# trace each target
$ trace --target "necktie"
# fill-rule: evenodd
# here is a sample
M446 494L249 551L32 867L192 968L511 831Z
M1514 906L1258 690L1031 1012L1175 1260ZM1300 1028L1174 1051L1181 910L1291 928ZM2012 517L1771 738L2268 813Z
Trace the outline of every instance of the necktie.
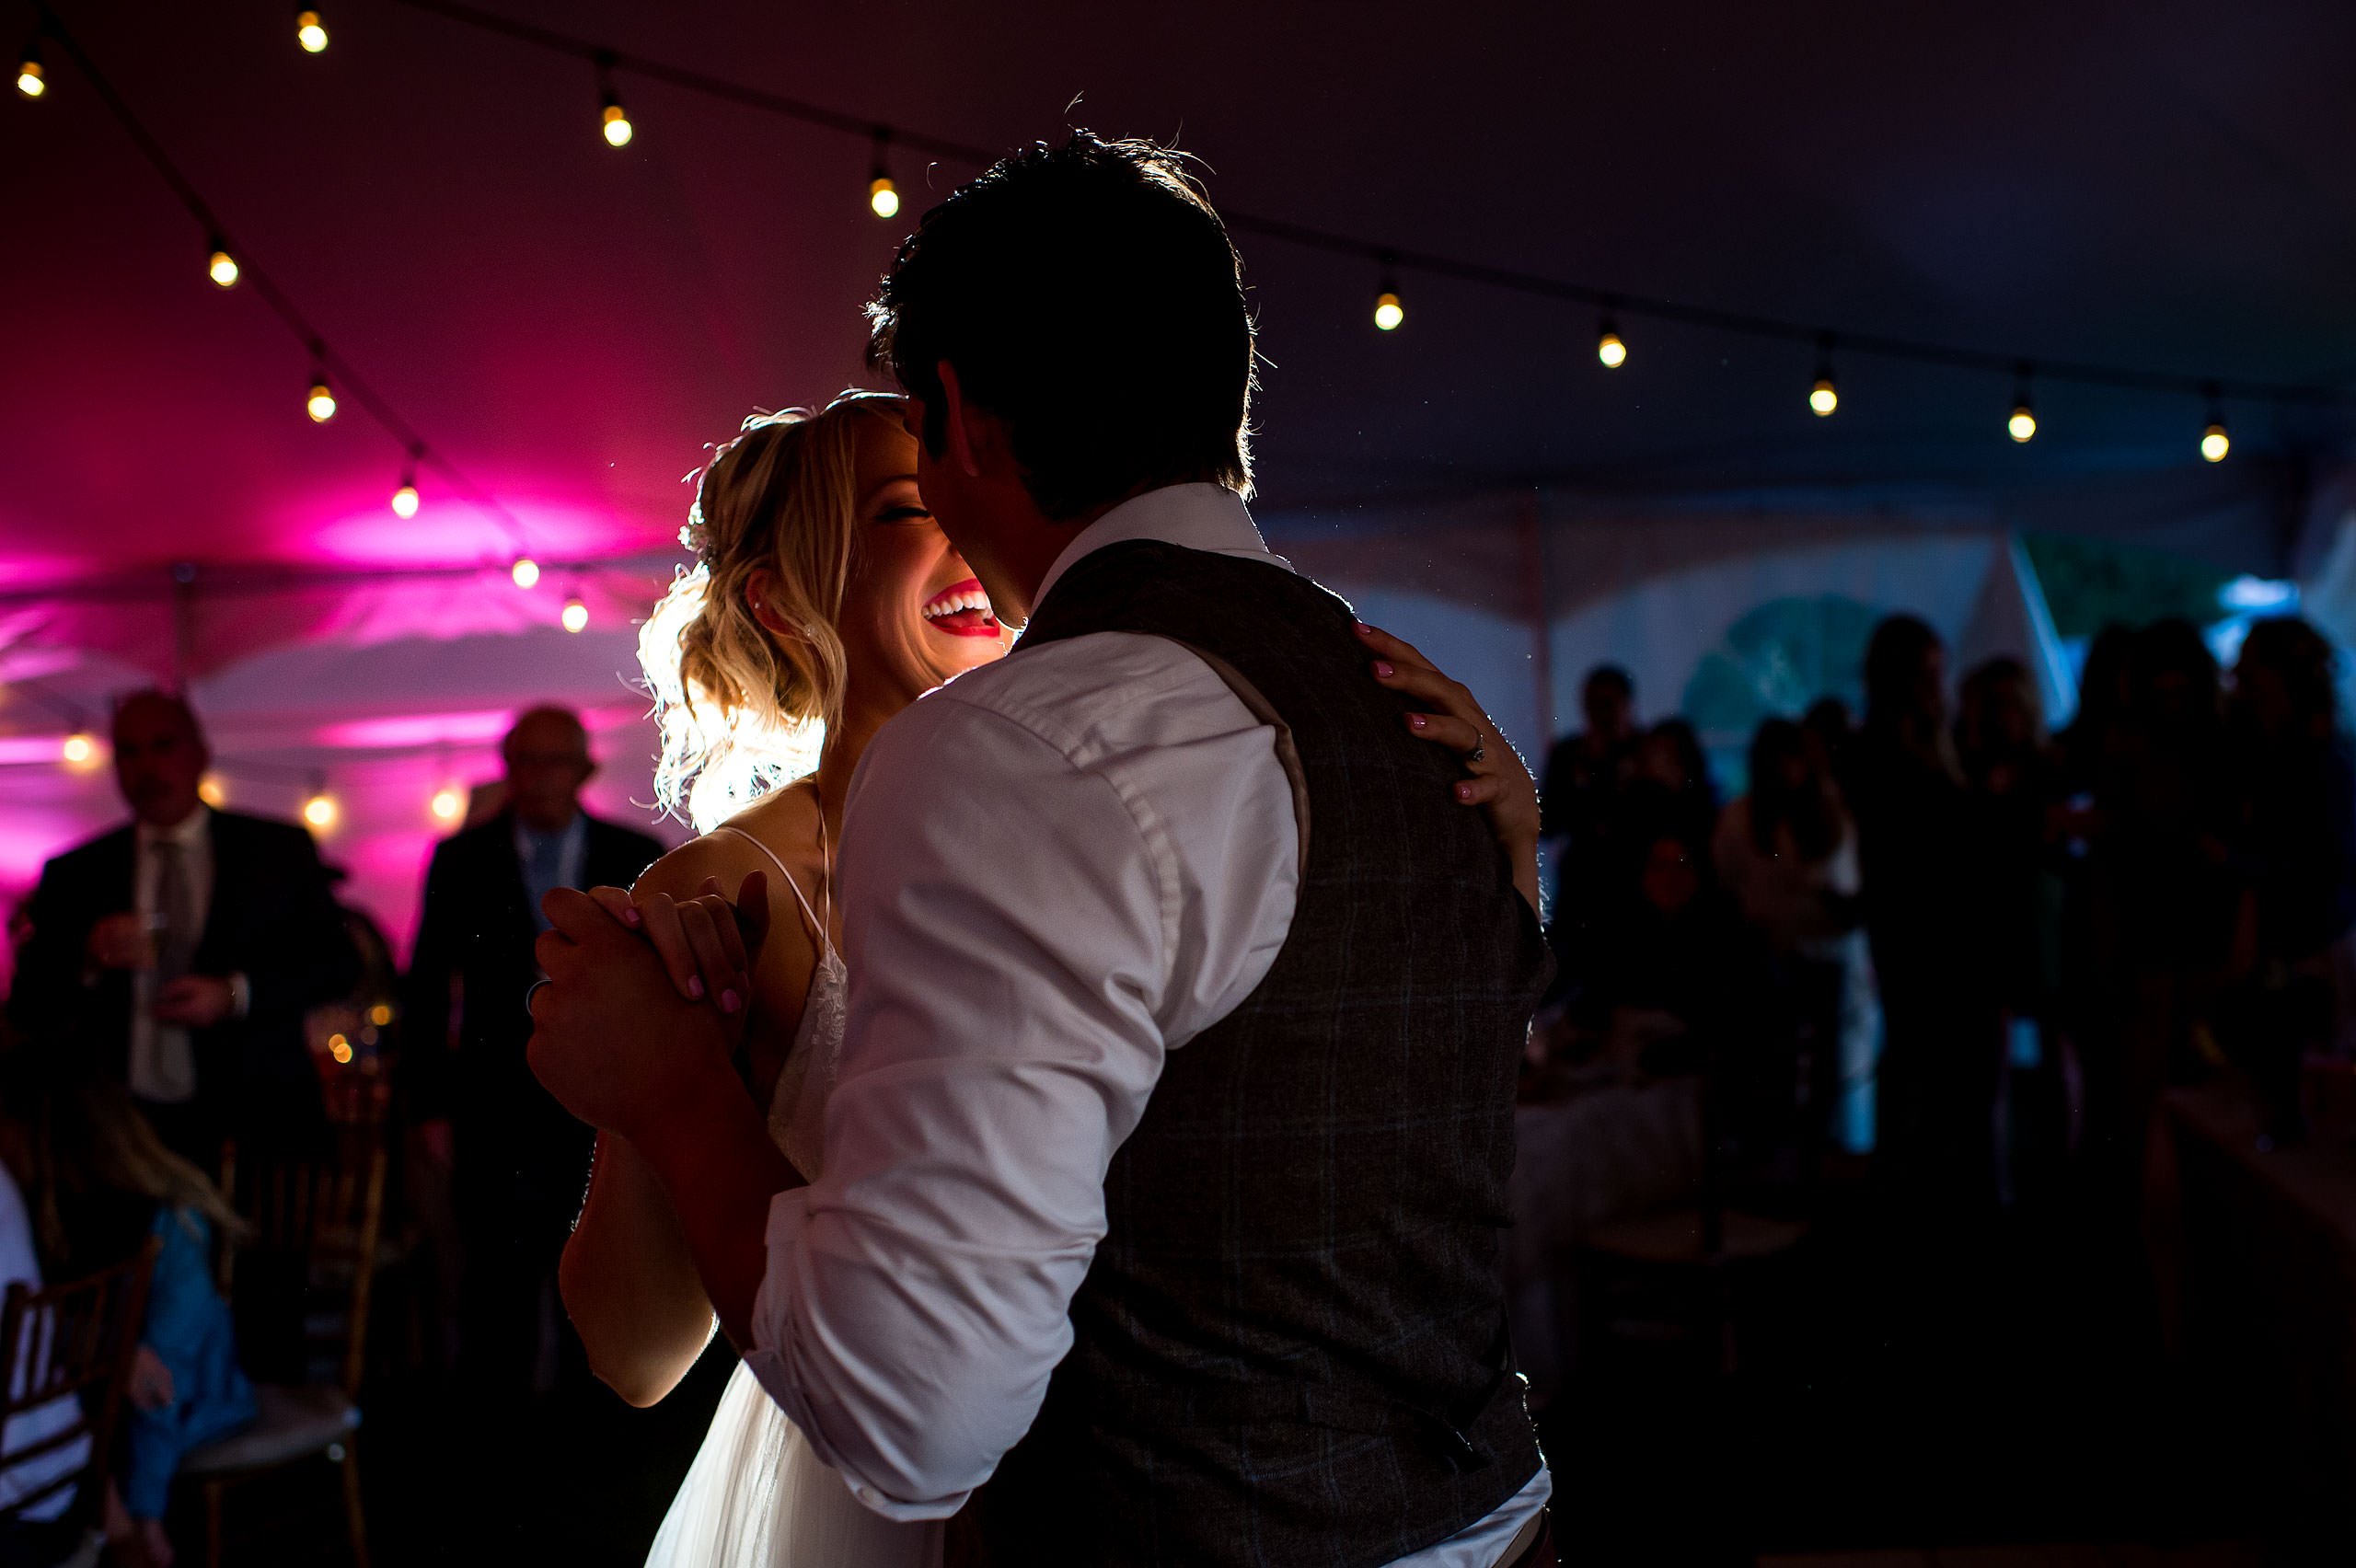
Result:
M198 917L183 845L166 838L152 846L158 859L155 910L160 928L156 934L156 985L160 986L189 973L196 944Z

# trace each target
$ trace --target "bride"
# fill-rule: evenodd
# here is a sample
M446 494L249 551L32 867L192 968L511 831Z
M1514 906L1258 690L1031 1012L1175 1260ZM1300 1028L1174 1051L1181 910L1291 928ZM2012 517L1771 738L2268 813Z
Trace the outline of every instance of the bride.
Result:
M837 947L832 853L857 763L877 729L924 692L1006 652L1011 642L972 572L926 510L915 481L917 451L895 395L848 391L819 410L756 416L705 468L686 538L700 558L658 606L641 636L641 659L655 696L664 743L655 778L663 804L686 810L703 836L661 859L630 892L639 905L687 901L765 873L769 928L748 981L712 965L686 986L727 1011L748 1009L739 1066L779 1147L805 1181L819 1173L824 1105L843 1037L846 972ZM943 1557L942 1521L892 1522L862 1507L740 1362L650 1552L649 1568L933 1568ZM714 1320L676 1216L654 1176L624 1139L600 1134L587 1203L561 1261L560 1292L597 1375L633 1405L656 1403L682 1378L710 1341ZM1464 751L1496 732L1468 696L1405 644L1369 629L1369 653L1392 662L1376 677L1444 711L1409 719L1418 733ZM1459 786L1459 798L1485 809L1518 865L1535 864L1536 796L1525 769L1509 767Z

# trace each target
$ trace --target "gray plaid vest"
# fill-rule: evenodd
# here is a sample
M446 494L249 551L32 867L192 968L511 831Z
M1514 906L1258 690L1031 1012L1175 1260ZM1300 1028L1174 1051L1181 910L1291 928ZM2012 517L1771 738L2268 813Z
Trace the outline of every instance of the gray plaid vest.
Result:
M1277 732L1306 833L1296 916L1268 974L1235 1011L1171 1055L1140 1123L1112 1160L1105 1183L1109 1230L1070 1309L1077 1343L1054 1375L1038 1420L978 1499L978 1524L994 1564L1379 1565L1446 1539L1498 1508L1542 1463L1506 1343L1498 1249L1515 1148L1511 1105L1528 1019L1552 966L1543 940L1481 814L1452 801L1459 765L1401 721L1408 702L1373 682L1347 605L1311 582L1269 565L1140 540L1091 553L1057 582L1015 651L1107 629L1161 635L1199 652Z

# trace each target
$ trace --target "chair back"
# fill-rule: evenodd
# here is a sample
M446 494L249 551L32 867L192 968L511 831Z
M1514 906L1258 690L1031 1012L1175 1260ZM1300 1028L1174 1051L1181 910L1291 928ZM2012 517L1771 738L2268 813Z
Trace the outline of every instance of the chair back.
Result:
M106 1471L113 1432L144 1318L150 1280L161 1242L151 1235L140 1251L121 1262L81 1279L41 1289L18 1282L9 1285L0 1313L0 1475L87 1439L88 1461L1 1505L0 1519L13 1519L81 1479L94 1482ZM70 1397L74 1400L75 1420L16 1447L7 1444L6 1431L18 1416ZM98 1488L93 1483L75 1501L86 1509L95 1505Z
M234 1143L224 1147L222 1189L249 1229L235 1247L223 1249L218 1284L227 1298L240 1256L265 1254L291 1272L303 1300L298 1313L306 1366L328 1360L347 1397L356 1400L364 1363L370 1293L382 1224L387 1159L383 1122L379 1118L340 1122L333 1125L333 1152L324 1156L270 1154L242 1158Z

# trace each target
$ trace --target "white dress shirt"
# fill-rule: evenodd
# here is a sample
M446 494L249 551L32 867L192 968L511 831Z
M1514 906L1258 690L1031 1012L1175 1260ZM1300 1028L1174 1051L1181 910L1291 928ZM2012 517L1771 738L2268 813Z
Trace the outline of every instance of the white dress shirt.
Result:
M158 1021L152 1013L159 976L152 967L133 971L127 1078L134 1097L160 1103L182 1103L193 1098L196 1090L195 1064L190 1029L186 1025ZM157 827L142 820L135 828L134 909L150 933L156 931L162 859L156 846L167 841L179 846L196 921L190 938L191 951L201 941L210 907L214 870L208 808L201 804L184 821L168 827Z
M852 785L841 851L845 949L850 971L849 1031L826 1117L826 1167L817 1182L774 1198L748 1366L864 1505L887 1517L947 1516L1026 1432L1073 1337L1068 1309L1107 1227L1103 1186L1111 1158L1138 1122L1170 1052L1231 1011L1264 977L1290 928L1297 892L1299 843L1290 785L1266 728L1199 657L1164 638L1111 631L1045 644L966 674L891 720L872 743ZM1154 490L1115 508L1076 536L1047 574L1040 597L1071 564L1109 543L1147 537L1290 568L1268 552L1240 497L1201 483ZM1543 1470L1519 1496L1458 1537L1400 1562L1414 1568L1486 1568L1551 1493Z

